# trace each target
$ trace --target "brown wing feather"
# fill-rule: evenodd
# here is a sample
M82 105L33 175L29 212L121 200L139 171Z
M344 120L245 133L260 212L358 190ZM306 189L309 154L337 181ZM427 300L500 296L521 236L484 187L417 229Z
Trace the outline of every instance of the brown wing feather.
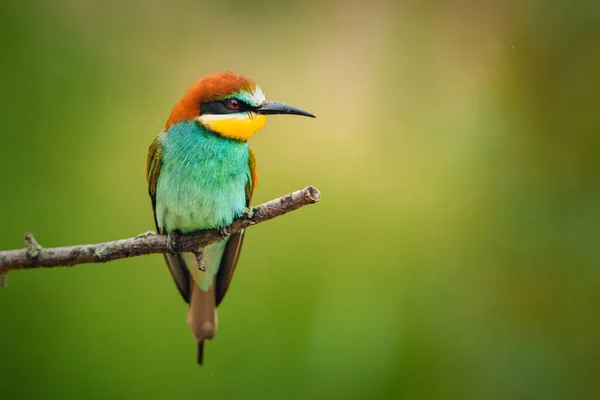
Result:
M162 163L162 147L160 143L160 138L163 134L159 134L154 140L149 147L147 158L146 177L147 178L149 194L151 198L155 223L157 230L159 229L156 217L156 189Z
M156 229L160 230L156 217L156 189L162 163L162 151L161 138L163 134L159 134L155 139L150 146L148 151L146 175L149 187L149 192L152 202ZM175 283L184 300L189 303L190 299L190 277L185 263L180 254L165 254L164 256ZM159 231L160 234L167 234L168 232Z
M222 257L216 280L216 305L219 305L226 293L233 277L242 247L245 232L243 229L229 238ZM250 178L246 186L246 206L250 205L251 198L258 181L256 162L254 154L251 148L249 148L249 162Z

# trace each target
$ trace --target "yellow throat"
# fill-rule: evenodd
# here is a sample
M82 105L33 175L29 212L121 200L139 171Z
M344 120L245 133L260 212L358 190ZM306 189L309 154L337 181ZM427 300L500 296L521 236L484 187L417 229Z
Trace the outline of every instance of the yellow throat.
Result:
M264 127L266 120L266 116L250 112L226 114L219 114L215 115L211 114L203 115L199 116L197 120L205 127L227 138L242 141L247 141L259 130Z

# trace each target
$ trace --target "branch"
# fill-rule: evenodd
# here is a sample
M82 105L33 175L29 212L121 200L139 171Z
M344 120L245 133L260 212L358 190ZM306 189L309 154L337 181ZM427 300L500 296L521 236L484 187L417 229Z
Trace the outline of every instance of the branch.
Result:
M255 207L251 207L245 210L242 216L224 229L210 229L184 235L166 236L151 232L131 238L88 245L81 245L51 248L44 248L39 245L31 233L25 233L26 248L15 250L0 251L0 284L6 287L6 275L9 270L31 269L44 267L70 266L88 263L102 263L118 259L157 253L167 253L174 248L179 251L195 253L201 262L203 253L199 250L212 243L222 240L223 231L230 235L256 224L272 219L320 200L320 191L314 187L309 186L303 189L293 192Z

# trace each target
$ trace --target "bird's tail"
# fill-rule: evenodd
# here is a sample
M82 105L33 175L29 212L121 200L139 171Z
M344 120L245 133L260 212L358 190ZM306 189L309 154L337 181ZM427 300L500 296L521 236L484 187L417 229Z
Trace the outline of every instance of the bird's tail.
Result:
M207 291L203 291L191 278L190 282L191 288L190 304L187 318L187 322L191 329L198 344L198 350L197 361L201 366L203 362L203 348L204 340L209 340L213 338L217 330L218 323L217 319L216 310L215 285L213 284Z
M197 343L197 362L199 365L203 365L203 357L204 341L199 341L201 342Z

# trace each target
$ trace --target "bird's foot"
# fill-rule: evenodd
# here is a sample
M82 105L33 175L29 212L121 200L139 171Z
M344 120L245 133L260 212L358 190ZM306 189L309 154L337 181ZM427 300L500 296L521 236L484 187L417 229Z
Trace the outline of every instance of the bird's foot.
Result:
M218 230L219 233L223 239L225 239L230 236L230 234L227 229L227 227L219 227Z
M143 233L137 235L135 238L145 238L151 236L155 236L158 234L155 232L150 230Z
M243 218L252 219L254 215L256 208L254 207L248 207L246 208L245 208L242 214L242 216Z
M179 240L182 233L178 230L173 230L172 232L168 234L167 241L167 247L169 252L174 255L175 254L180 252Z

